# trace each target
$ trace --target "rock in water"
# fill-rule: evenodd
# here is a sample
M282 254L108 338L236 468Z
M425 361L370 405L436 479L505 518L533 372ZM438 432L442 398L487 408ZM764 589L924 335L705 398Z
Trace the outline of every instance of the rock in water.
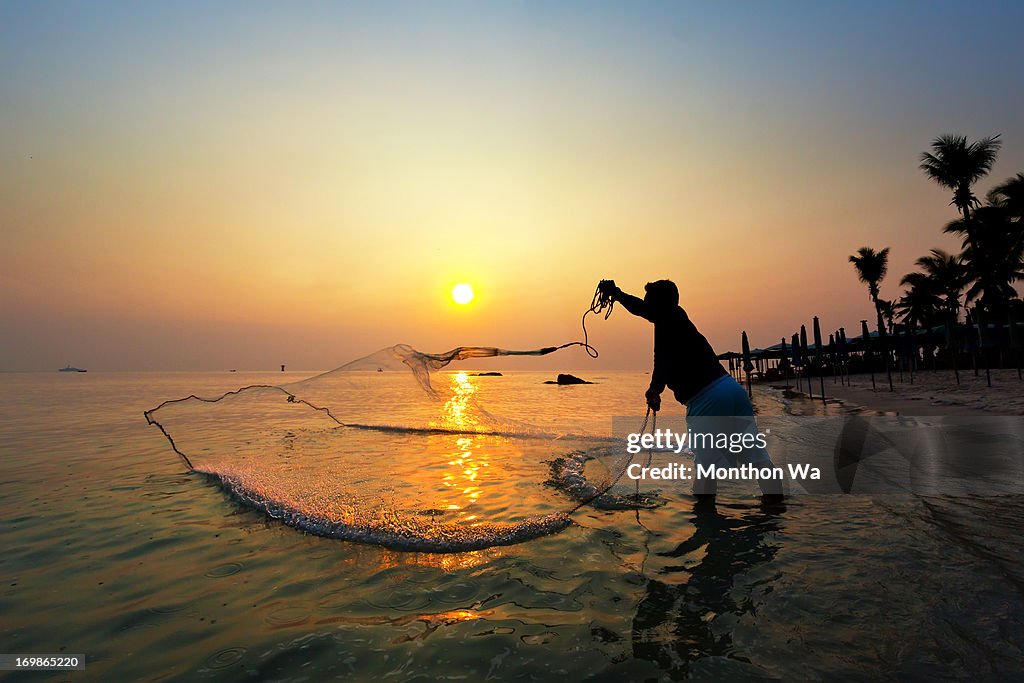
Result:
M579 384L594 384L592 383L570 374L558 374L555 381L547 380L544 384L570 385Z

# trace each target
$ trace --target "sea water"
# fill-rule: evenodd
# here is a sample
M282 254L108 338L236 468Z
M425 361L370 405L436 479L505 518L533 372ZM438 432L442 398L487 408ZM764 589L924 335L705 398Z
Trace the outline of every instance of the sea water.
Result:
M273 373L91 373L0 374L0 650L6 653L82 653L87 658L85 672L32 675L39 680L283 679L503 680L596 677L613 680L684 677L823 679L917 678L955 674L1007 675L1024 669L1024 571L1019 568L1024 507L1018 497L952 499L908 495L791 497L784 509L762 508L751 494L722 495L715 511L695 507L683 484L659 483L660 506L638 511L581 508L566 528L525 542L466 552L411 552L312 535L281 523L229 496L215 478L191 472L142 413L163 400L195 393L212 397L245 384L293 382L305 375ZM483 496L488 510L518 514L556 504L561 493L546 484L544 461L560 451L503 454L498 443L460 450L457 438L499 438L435 433L408 437L407 451L380 455L405 458L411 495L448 496L454 514L465 523ZM578 434L609 435L612 426L594 415L643 416L644 374L597 373L594 385L537 388L546 374L508 371L503 377L468 377L491 412L541 428L577 424ZM754 388L759 415L782 414L786 408L770 389ZM369 457L377 441L369 432L354 454L326 452L324 458ZM364 396L365 405L386 413L394 395ZM460 452L505 457L501 463L452 459ZM452 373L439 373L438 381L467 381ZM796 404L790 411L815 412L814 404ZM441 484L451 474L459 486Z

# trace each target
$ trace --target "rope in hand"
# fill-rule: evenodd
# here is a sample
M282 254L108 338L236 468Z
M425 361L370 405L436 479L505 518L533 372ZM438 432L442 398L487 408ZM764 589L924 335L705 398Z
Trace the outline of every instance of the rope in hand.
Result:
M599 355L596 349L588 344L588 332L586 326L586 319L589 314L599 314L604 310L604 319L608 319L613 311L614 301L610 293L603 291L600 283L595 291L590 307L584 313L581 320L584 338L582 345L589 356L596 359Z
M595 291L592 301L589 307L584 313L581 320L584 340L571 342L557 346L542 348L542 355L573 346L582 346L589 357L596 359L600 356L596 348L589 344L589 337L586 325L586 319L589 314L599 314L604 311L604 318L608 319L613 310L614 302L610 293L602 291L602 286L599 284Z
M598 352L589 342L586 320L589 314L599 314L604 311L604 318L608 319L613 311L614 301L610 293L604 290L601 282L596 289L589 308L584 312L581 321L584 338L583 342L574 342L551 348L554 350L576 345L582 346L591 358L598 358ZM613 480L594 495L581 502L570 511L570 515L610 491L623 477L632 463L635 456L631 455L626 464ZM652 431L656 430L656 421L657 411L652 411L649 405L639 433L645 433L649 421L652 425ZM644 526L639 518L639 481L637 479L635 497L637 522ZM653 456L652 450L648 448L646 466L650 467Z

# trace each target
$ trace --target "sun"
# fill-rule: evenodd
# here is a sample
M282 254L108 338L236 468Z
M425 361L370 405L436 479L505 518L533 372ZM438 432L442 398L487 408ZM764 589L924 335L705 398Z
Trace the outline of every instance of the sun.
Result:
M474 292L471 286L465 283L461 283L454 286L452 290L452 298L457 304L464 305L472 301L474 297Z

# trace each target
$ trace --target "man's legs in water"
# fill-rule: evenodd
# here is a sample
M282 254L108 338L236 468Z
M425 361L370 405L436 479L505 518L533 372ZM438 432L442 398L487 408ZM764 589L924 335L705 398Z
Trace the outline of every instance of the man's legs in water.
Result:
M686 403L688 428L694 434L750 434L756 437L758 433L752 405L745 391L732 377L726 375L711 383ZM723 467L736 466L738 462L754 464L760 467L775 468L766 449L755 446L738 453L731 453L728 448L717 448L708 443L709 437L690 444L695 456L695 465ZM700 502L713 502L717 489L717 482L714 478L696 477L697 471L695 466L694 494ZM762 494L762 503L778 503L783 499L783 486L779 479L759 479L758 483Z

